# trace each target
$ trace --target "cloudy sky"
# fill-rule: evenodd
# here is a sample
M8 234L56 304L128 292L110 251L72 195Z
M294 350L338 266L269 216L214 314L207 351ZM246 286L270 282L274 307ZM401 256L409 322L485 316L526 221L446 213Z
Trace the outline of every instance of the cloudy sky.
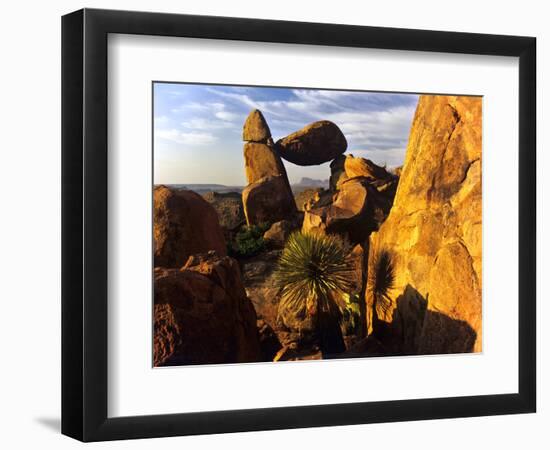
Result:
M343 132L348 142L347 153L368 158L379 164L386 164L391 167L401 165L403 161L410 127L418 99L417 95L306 89L250 87L164 83L154 83L154 177L157 184L179 183L183 184L212 183L239 186L246 185L243 161L242 125L249 112L255 108L262 111L269 125L275 141L317 120L329 120L337 124ZM296 183L303 177L326 179L330 176L329 162L319 166L303 167L284 161L291 183Z

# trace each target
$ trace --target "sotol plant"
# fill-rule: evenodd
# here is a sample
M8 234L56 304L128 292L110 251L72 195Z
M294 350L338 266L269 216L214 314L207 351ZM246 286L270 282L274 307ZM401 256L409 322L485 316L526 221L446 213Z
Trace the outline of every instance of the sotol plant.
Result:
M315 233L294 232L288 239L279 261L275 276L278 286L283 290L279 308L283 308L295 315L309 314L318 318L318 325L323 353L331 353L343 351L343 340L339 329L340 309L346 305L341 304L343 297L351 290L352 266L348 258L349 248L342 240L334 236L327 236Z
M385 315L390 311L392 304L392 300L389 294L394 287L395 281L395 267L390 253L386 250L380 250L373 253L372 261L369 266L368 277L368 281L369 293L372 297L373 301L373 311L376 316Z

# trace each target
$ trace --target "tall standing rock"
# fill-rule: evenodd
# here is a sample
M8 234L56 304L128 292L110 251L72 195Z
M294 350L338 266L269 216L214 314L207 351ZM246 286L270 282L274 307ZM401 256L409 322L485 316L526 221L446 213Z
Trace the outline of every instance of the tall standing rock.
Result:
M291 189L283 162L273 147L270 130L262 113L258 110L253 110L247 118L243 127L244 152L245 172L248 184L242 194L243 204L246 220L249 225L265 222L271 223L290 218L296 213L296 204Z
M405 161L391 212L377 233L371 234L369 262L376 261L375 255L387 252L391 261L391 270L395 278L394 287L390 294L393 301L388 309L373 308L374 298L374 278L369 277L366 299L370 316L369 331L393 339L397 351L424 354L481 351L482 336L481 267L482 200L481 193L482 101L477 97L422 96L419 101L411 130ZM374 268L368 267L371 274Z
M197 193L187 190L177 190L162 185L155 187L153 195L154 203L153 208L154 266L171 267L181 267L187 260L190 255L214 250L220 255L226 255L226 246L223 232L220 226L217 213L213 207Z

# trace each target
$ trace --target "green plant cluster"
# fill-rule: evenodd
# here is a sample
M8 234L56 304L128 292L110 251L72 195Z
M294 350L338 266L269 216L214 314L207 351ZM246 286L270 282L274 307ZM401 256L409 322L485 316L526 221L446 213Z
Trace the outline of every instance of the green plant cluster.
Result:
M253 256L265 250L266 248L266 244L263 235L271 226L267 223L263 223L258 225L245 225L238 231L230 245L229 252L231 255L243 257Z
M360 302L361 300L359 294L350 294L342 294L342 299L344 304L341 309L342 313L342 324L343 332L348 335L356 334L360 326L361 320Z
M280 259L276 273L276 279L283 292L280 306L296 314L306 312L311 313L319 309L326 311L331 310L330 304L338 303L340 298L349 291L352 268L347 258L349 248L340 238L313 233L304 233L299 231L291 234L286 244Z

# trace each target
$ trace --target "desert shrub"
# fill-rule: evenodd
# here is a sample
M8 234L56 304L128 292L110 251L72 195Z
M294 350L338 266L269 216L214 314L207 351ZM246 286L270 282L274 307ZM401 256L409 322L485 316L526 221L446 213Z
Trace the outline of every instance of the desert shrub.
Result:
M235 236L233 242L230 244L229 253L235 256L247 257L255 255L265 250L266 246L263 236L265 232L269 229L269 224L265 223L257 225L243 226Z
M361 325L361 321L360 296L357 294L344 294L342 298L344 305L342 309L342 329L346 335L354 335L358 333Z
M296 315L308 314L317 318L318 328L323 353L337 353L345 350L340 328L342 317L342 310L345 306L344 297L351 288L352 268L348 258L349 248L341 239L335 236L328 236L315 233L304 233L299 231L291 234L280 257L275 274L275 279L282 292L279 308L283 308Z
M393 302L389 294L394 287L395 281L395 269L391 254L386 250L382 250L374 251L371 261L369 262L368 279L368 294L372 296L373 302L373 312L378 316L380 312L385 316L389 311Z

